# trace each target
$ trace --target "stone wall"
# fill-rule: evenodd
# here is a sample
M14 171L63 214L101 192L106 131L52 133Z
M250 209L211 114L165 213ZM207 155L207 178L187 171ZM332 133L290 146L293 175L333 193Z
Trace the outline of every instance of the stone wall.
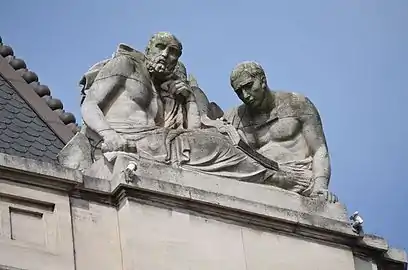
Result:
M154 206L127 199L119 209L119 221L122 238L124 269L195 269L199 270L212 269L250 270L285 269L330 269L337 270L354 269L353 255L350 248L312 240L312 239L284 234L271 230L262 230L245 226L225 220L197 214L183 209L166 208Z
M74 256L69 198L67 193L32 186L8 181L0 180L0 265L15 266L22 269L59 269L63 270L74 269Z
M316 202L273 188L196 175L192 173L175 171L171 174L160 173L165 169L151 164L139 164L137 181L128 184L118 176L113 182L87 177L76 171L51 164L0 154L0 269L46 270L51 269L94 270L207 269L261 270L266 269L345 269L404 269L407 260L405 252L390 248L384 239L373 236L359 237L353 233L347 222L347 214L342 204L330 205Z

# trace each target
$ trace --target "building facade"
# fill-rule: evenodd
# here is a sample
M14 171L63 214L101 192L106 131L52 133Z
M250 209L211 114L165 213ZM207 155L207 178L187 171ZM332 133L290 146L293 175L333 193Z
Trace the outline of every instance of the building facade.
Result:
M345 207L341 204L322 204L273 187L268 187L216 178L175 170L170 175L166 168L142 162L138 166L138 177L136 181L128 182L119 177L109 181L84 175L79 171L60 166L57 161L57 154L79 129L74 116L64 111L61 101L52 97L49 88L39 83L38 75L28 70L25 62L15 57L11 47L1 44L0 49L0 269L39 270L55 269L78 270L219 269L250 270L273 269L327 269L350 270L381 269L386 270L407 269L407 257L404 251L389 247L385 239L371 235L357 235L351 228Z

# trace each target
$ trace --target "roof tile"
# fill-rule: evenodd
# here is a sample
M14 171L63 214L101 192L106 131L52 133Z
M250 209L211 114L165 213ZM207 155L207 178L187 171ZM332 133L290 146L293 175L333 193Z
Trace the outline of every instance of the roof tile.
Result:
M33 92L37 94L40 97L49 97L46 102L50 109L54 111L63 108L63 104L59 99L51 98L51 93L48 87L39 83L39 79L36 73L27 69L27 65L24 60L15 57L13 49L9 46L5 45L1 42L0 43L0 55L6 59L9 64L24 80L28 84L32 87ZM76 123L76 119L72 113L64 112L63 114L59 113L58 115L64 124L74 133L78 132L80 129ZM18 100L19 103L24 102L23 100ZM4 101L0 101L2 105L4 105ZM0 36L0 42L2 40Z
M3 133L5 135L12 139L17 139L19 136L19 134L13 131L9 128L7 129L5 129Z
M20 135L21 140L25 141L30 143L30 144L36 141L36 137L31 136L25 132L21 134ZM49 142L49 140L42 140L45 142Z
M39 150L34 147L31 147L27 149L29 153L30 153L36 156L40 157L44 156L43 151Z
M0 144L2 148L6 148L4 149L10 148L10 144L1 140L0 139Z
M0 107L0 152L12 155L35 159L48 162L55 162L58 152L63 148L64 144L45 123L30 107L4 78L0 75L0 104L5 105Z

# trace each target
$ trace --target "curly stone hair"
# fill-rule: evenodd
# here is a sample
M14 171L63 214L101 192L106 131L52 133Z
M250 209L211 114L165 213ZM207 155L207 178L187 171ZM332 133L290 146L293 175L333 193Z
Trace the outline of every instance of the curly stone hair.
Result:
M232 87L235 89L238 87L237 82L237 80L243 76L248 76L253 78L259 76L266 82L266 75L263 68L262 67L259 63L252 61L247 61L239 63L236 67L235 67L231 73L230 78L230 82Z
M162 40L175 43L180 52L180 57L182 53L182 43L172 34L168 32L158 32L151 37L145 50L146 54L148 53L150 49L157 40Z

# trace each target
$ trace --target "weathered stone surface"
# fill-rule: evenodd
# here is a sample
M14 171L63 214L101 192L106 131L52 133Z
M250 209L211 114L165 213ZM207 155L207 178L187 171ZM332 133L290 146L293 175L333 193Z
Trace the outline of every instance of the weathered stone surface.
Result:
M280 170L268 180L269 184L293 191L306 196L325 196L328 201L337 202L337 197L328 191L328 186L331 172L329 155L319 113L313 104L307 97L294 93L271 91L268 86L265 71L257 62L244 62L237 65L231 73L231 85L235 92L244 104L227 112L225 117L239 132L243 140L266 157L279 163Z
M398 249L391 247L389 247L384 256L385 258L395 262L403 262L407 264L408 262L408 258L407 254L404 250Z
M0 269L130 269L343 269L406 269L407 257L405 252L391 248L383 238L369 235L359 236L351 229L345 208L328 189L330 174L330 161L320 118L316 108L306 97L293 93L269 91L263 69L256 62L240 64L233 72L230 83L245 104L226 116L232 124L221 118L225 114L216 103L210 102L194 78L187 76L187 70L180 60L182 45L172 34L162 32L153 36L144 54L122 43L112 57L93 66L82 79L84 98L81 102L84 121L83 129L60 152L58 162L66 167L44 162L44 155L53 161L55 135L25 109L27 104L10 90L15 87L11 79L0 83L0 100L7 115L0 120L0 141L4 149L14 140L11 149L26 157L39 158L32 160L0 154ZM45 96L48 106L57 112L65 125L75 120L72 114L64 113L61 101ZM19 70L25 81L39 86L37 75L29 71Z
M386 252L389 248L387 241L383 238L378 236L367 234L366 234L363 236L365 237L360 240L362 245L364 245L370 248L371 248L384 252Z
M72 211L73 233L75 240L76 264L76 270L101 269L122 269L121 246L119 237L120 233L118 227L117 212L114 207L72 197L71 202Z
M64 167L61 166L55 163L51 163L14 156L0 153L0 163L1 177L9 179L13 179L34 185L41 186L47 186L52 185L54 189L61 189L68 190L75 186L82 184L82 173L79 171Z
M21 269L63 269L70 270L74 269L74 260L73 243L71 225L70 207L68 194L61 192L53 192L49 190L29 185L19 184L15 182L5 181L0 177L0 265L10 266Z
M124 44L120 45L111 59L104 60L94 66L84 75L82 81L84 98L82 102L81 110L84 122L84 127L59 154L59 163L65 166L83 171L91 176L112 181L118 173L134 174L131 169L138 160L150 160L167 165L167 173L172 173L172 167L218 177L261 184L266 184L293 191L303 195L324 198L330 202L337 202L337 197L326 190L330 176L330 164L323 132L317 110L308 99L290 95L273 95L267 87L265 74L261 68L255 69L253 63L247 65L255 70L248 72L240 66L234 71L231 81L237 92L249 95L252 99L248 100L239 94L242 99L260 112L249 120L238 113L232 117L232 125L215 117L224 115L215 103L210 103L194 78L188 79L186 67L178 60L182 53L182 43L172 34L161 32L151 38L144 54ZM266 152L247 138L248 132L238 124L247 121L252 126L258 122L265 122L270 134L275 134L274 142L293 145L291 150L286 147L269 147ZM241 90L244 84L251 83L252 91ZM270 115L264 119L264 108L270 109ZM278 156L285 157L278 160L280 164L274 161ZM267 140L262 143L267 146L270 142ZM258 133L250 135L257 137ZM259 138L254 140L260 142Z
M13 159L0 169L0 266L6 269L75 269L98 269L102 270L121 269L271 269L360 269L359 258L365 258L363 265L380 266L386 269L404 269L406 262L406 252L389 248L386 242L379 237L369 236L363 242L342 219L331 216L335 211L323 212L324 207L338 205L325 203L308 213L312 209L291 197L300 195L275 188L234 181L197 174L175 168L173 174L160 174L160 169L149 175L149 165L138 162L137 177L128 184L120 174L116 181L92 179L77 172L81 181L74 181L69 173L61 174L62 167L51 165L41 171L33 169L39 164L17 166L28 161L18 157L4 157L3 161ZM23 175L30 176L32 181L22 180ZM279 202L278 207L272 204Z
M94 150L86 134L84 134L85 130L81 129L82 130L74 135L74 136L64 147L57 155L58 162L68 168L69 168L81 171L90 167L92 164L93 159L92 154Z
M201 216L195 215L188 211L155 207L128 200L122 206L119 211L119 222L121 231L122 243L124 243L123 256L125 269L257 269L339 269L343 270L354 269L353 255L350 249L338 246L332 246L270 231L261 231Z
M355 256L354 259L355 270L378 270L378 268L374 260L373 260L366 258L362 258Z
M265 232L260 232L256 230L245 229L242 236L243 244L246 252L246 256L247 269L251 269L255 270L262 269L308 269L312 270L317 269L354 269L353 255L350 249L337 246L331 246L324 243L311 241L304 241L304 239L299 239L284 235Z
M230 204L237 203L236 208L241 209L246 206L244 202L254 202L262 204L261 211L265 210L266 205L275 209L275 214L279 215L285 213L285 209L288 213L294 212L307 214L318 217L324 217L343 222L348 228L348 216L345 207L339 203L332 204L322 200L307 198L293 192L286 191L275 187L243 182L238 182L233 180L204 175L196 172L188 171L175 168L169 168L165 165L158 163L138 160L136 173L138 177L133 184L136 186L168 193L173 193L175 189L182 190L191 188L195 189L197 193L191 192L187 193L183 192L179 196L188 196L198 198L203 195L204 200L218 204L225 199ZM112 188L125 183L124 175L119 173L112 182ZM242 200L242 206L237 202ZM169 185L168 183L177 184L175 185ZM284 218L290 218L290 215ZM209 194L205 196L203 194Z
M199 88L190 86L187 80L185 68L179 60L182 50L182 45L172 34L162 32L153 36L144 54L122 43L112 59L105 60L95 65L86 73L81 81L84 86L84 95L81 110L86 127L99 137L98 143L103 154L99 156L87 153L90 147L79 147L88 142L79 134L61 151L59 162L65 166L81 169L94 176L111 180L114 170L122 171L127 167L118 167L118 159L122 158L129 159L141 157L145 159L158 161L162 163L180 168L242 181L257 182L264 182L273 172L234 146L231 137L240 139L236 130L219 120L212 120L208 115L208 100L205 95ZM88 164L92 164L88 170L84 169Z

